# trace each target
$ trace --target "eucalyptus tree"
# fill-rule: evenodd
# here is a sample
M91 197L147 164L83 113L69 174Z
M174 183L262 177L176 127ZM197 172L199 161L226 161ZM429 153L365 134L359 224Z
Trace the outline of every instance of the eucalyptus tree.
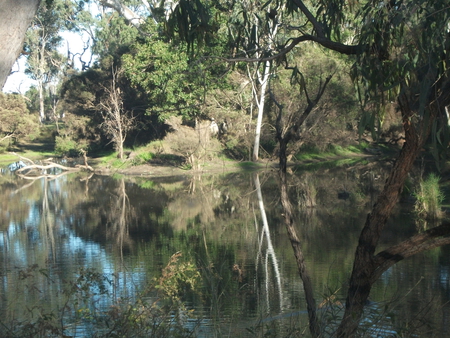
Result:
M449 3L436 0L370 1L359 2L327 1L323 0L310 4L300 0L286 1L287 12L293 15L301 14L307 22L297 27L293 27L290 35L283 44L278 45L275 55L259 58L259 62L282 59L290 53L295 53L295 47L302 42L310 41L336 52L357 57L353 67L353 75L363 107L367 104L383 107L389 99L396 102L402 118L406 141L386 180L385 186L367 219L360 236L348 289L345 313L336 333L337 337L352 337L356 335L359 322L372 286L383 273L398 261L420 252L450 243L450 224L446 223L410 238L406 241L376 254L378 242L402 190L406 178L427 140L431 139L431 151L437 155L439 146L446 149L448 145L448 120L444 108L450 104L450 35L449 31L450 19ZM362 112L361 127L374 128L376 120L382 117L383 108ZM270 0L264 3L254 3L260 6L275 6L280 2ZM246 62L256 62L248 57ZM348 36L349 27L354 31ZM319 335L312 330L314 336Z
M155 23L161 22L163 20L167 20L174 9L178 2L177 0L174 1L170 0L166 1L162 0L97 0L102 6L113 9L128 21L132 25L139 28L150 16Z
M97 109L100 110L103 117L103 121L101 127L114 145L115 150L118 152L118 156L122 161L124 158L124 151L123 147L127 134L133 123L133 117L128 115L124 110L123 97L122 99L123 94L118 84L120 77L117 69L112 68L112 79L110 87L104 87L106 97L101 100Z
M185 47L173 45L162 37L154 37L146 39L144 43L135 44L131 53L123 57L126 74L136 89L144 92L149 101L149 106L146 110L148 114L157 115L162 122L172 115L181 115L190 120L200 113L200 108L202 104L205 90L204 85L210 75L199 66L190 63L189 55Z
M260 61L246 65L247 71L247 75L250 81L253 101L256 105L257 109L257 120L255 128L255 136L252 157L253 161L257 161L259 157L261 130L266 103L267 90L270 79L274 74L274 67L273 60L269 59L262 60L272 55L279 41L279 29L283 21L283 17L285 5L281 2L276 4L272 7L266 6L250 1L239 2L234 4L232 19L229 26L229 34L235 42L236 53L249 58L262 59Z
M378 243L382 232L402 190L406 177L431 134L433 153L439 145L448 146L448 126L444 108L450 103L450 36L449 32L450 16L447 3L439 1L368 1L362 4L349 4L338 2L319 2L312 13L301 0L294 0L289 3L291 11L301 11L308 19L309 26L299 29L298 36L282 49L281 54L291 52L294 46L304 41L312 41L337 52L357 56L353 74L355 81L359 86L359 92L362 103L375 104L382 107L387 100L396 100L402 118L406 141L386 181L384 188L367 219L360 236L349 284L344 317L336 333L337 337L350 337L355 336L365 303L372 287L382 273L399 261L419 252L450 243L450 224L444 224L376 254ZM363 112L360 125L373 127L376 119L383 110ZM348 24L355 27L354 44L347 44L343 39L343 31ZM359 6L350 11L348 6Z
M25 51L27 54L27 64L26 73L37 82L37 87L39 95L39 112L41 123L45 118L45 110L44 103L46 86L51 82L56 79L65 66L67 59L57 50L63 41L60 34L73 12L72 2L64 0L55 0L50 4L44 3L40 6L32 24L26 34L25 47Z

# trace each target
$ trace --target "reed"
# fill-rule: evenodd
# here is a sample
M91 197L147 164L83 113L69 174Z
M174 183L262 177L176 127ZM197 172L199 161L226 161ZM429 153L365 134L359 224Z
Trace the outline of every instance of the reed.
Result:
M436 220L442 217L442 212L441 207L444 199L444 195L439 185L440 177L432 173L425 180L421 179L419 186L417 190L414 195L416 199L415 206L415 210L418 217L423 219L430 220Z

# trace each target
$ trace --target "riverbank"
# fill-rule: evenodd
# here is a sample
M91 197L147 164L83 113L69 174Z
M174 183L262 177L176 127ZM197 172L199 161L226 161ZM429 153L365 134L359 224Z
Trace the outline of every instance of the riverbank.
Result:
M100 154L87 158L87 164L93 167L96 173L102 175L112 175L117 174L135 176L147 176L158 177L196 175L245 171L269 170L273 171L279 169L278 159L262 159L256 162L234 160L223 157L212 157L208 160L202 160L197 162L195 167L186 163L186 158L175 154L165 154L159 153L155 154L150 146L145 146L132 151L127 152L127 158L123 160L118 159L115 153ZM373 161L391 160L399 149L378 148L361 145L357 147L343 148L336 146L323 153L311 152L304 152L288 163L289 167L295 170L299 168L309 170L313 170L324 167L329 168L343 166L351 167L356 166L364 166ZM74 166L78 164L86 165L83 158L62 158L57 156L49 149L48 144L33 143L31 144L18 146L15 152L0 154L0 166L5 167L19 161L21 157L27 158L36 161L51 158L56 162L64 161L66 166Z

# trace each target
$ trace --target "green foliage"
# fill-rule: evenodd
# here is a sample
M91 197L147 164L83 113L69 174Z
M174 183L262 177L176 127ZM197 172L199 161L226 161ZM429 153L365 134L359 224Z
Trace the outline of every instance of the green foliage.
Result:
M82 150L85 149L85 144L81 144L72 139L71 139L67 137L56 136L55 139L55 153L61 156L74 157L78 157L81 153Z
M144 189L148 189L151 190L155 188L155 183L153 181L149 180L147 180L139 182L138 186Z
M181 304L181 299L186 290L190 290L195 291L200 278L200 274L197 268L193 263L179 261L182 255L181 251L173 254L165 268L163 269L160 277L153 280L157 283L156 288L161 292L164 297L167 297L174 302Z
M217 24L216 7L217 1L202 1L198 0L192 1L184 0L180 0L177 5L166 26L166 31L170 36L174 36L176 32L179 38L179 39L187 44L188 52L198 50L206 44L207 45L211 44L214 40L214 35L219 27Z
M62 42L61 31L64 30L66 23L69 22L74 9L74 4L70 2L61 0L53 0L51 4L42 2L32 24L31 29L28 29L26 36L24 49L27 53L27 67L24 72L37 82L37 89L39 94L41 119L43 120L46 116L44 105L45 99L55 95L57 93L46 93L50 83L61 77L67 63L67 57L59 52L58 49Z
M128 165L122 160L118 158L118 156L117 152L110 152L109 155L105 156L103 156L101 162L103 163L101 164L111 168L117 168L115 169L121 168L125 168L130 165Z
M25 101L21 96L13 94L8 94L0 93L0 141L4 146L8 140L19 141L24 140L28 141L31 140L37 136L39 132L39 127L36 116L32 116L28 110Z
M141 152L143 153L138 153L131 159L132 163L132 165L136 166L139 165L146 164L155 157L155 156L156 155L151 152Z
M92 269L81 268L73 280L65 280L61 294L65 299L62 307L50 308L41 303L31 308L25 306L23 314L20 318L13 317L11 321L0 320L3 335L10 337L57 337L76 336L78 328L84 331L89 328L91 335L97 337L187 337L192 336L193 332L183 326L181 317L174 321L173 313L181 314L185 310L178 297L183 287L188 285L194 287L197 283L199 272L189 263L179 263L177 255L175 259L170 261L160 278L154 280L155 284L149 284L143 293L135 295L131 298L123 297L116 297L115 292L114 275L100 273ZM40 268L37 264L18 271L17 283L24 287L22 291L30 298L42 296L37 281L42 279L44 288L55 282L48 271ZM164 307L148 298L148 294L157 290L159 291L161 300L165 303ZM112 303L109 308L102 308L104 298ZM169 285L160 287L160 283L165 284ZM184 315L190 316L187 310Z
M134 53L125 55L123 59L125 72L134 86L142 89L150 102L150 107L146 109L148 114L156 114L162 121L174 114L180 114L187 117L198 115L201 104L204 96L205 73L200 67L189 63L188 55L182 46L173 46L159 39L152 39L143 44L138 44L134 46Z
M99 56L102 67L108 69L113 64L118 66L121 56L128 51L130 46L135 42L139 34L137 29L133 26L128 24L125 19L116 12L105 13L97 24L96 36L97 42L93 47L93 52Z
M89 118L75 115L70 113L66 113L62 125L59 129L59 135L55 137L55 152L58 154L71 157L80 155L81 150L86 150L90 148L89 139L94 137L93 136L92 130L89 125Z
M361 129L368 127L373 130L384 119L384 109L378 109L391 100L398 98L404 110L412 110L416 113L410 119L419 134L426 132L430 128L426 124L431 123L433 130L433 155L438 158L438 148L444 146L449 139L446 119L443 109L450 101L445 89L450 75L448 66L450 61L450 38L448 34L448 26L450 22L450 16L447 3L441 1L407 0L400 3L369 1L362 9L360 18L361 22L360 44L370 47L358 57L353 69L353 76L359 85L357 89L363 106L374 106L378 107L361 120ZM440 114L441 118L435 119Z

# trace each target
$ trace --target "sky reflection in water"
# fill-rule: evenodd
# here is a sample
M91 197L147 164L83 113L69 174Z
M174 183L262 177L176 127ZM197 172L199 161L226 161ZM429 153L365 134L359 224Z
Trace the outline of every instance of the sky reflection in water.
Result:
M259 174L260 190L253 174L237 174L196 178L172 178L165 180L137 178L116 178L97 176L83 182L83 175L70 174L51 181L39 180L23 189L27 183L12 175L3 174L2 224L0 228L0 276L2 280L0 310L5 319L23 314L20 307L37 299L28 295L14 296L21 290L17 271L36 264L47 271L53 282L49 287L42 278L33 282L44 293L40 299L52 299L47 306L60 307L56 295L66 281L79 275L80 268L88 268L103 273L111 283L108 287L111 297L98 297L95 301L104 309L109 309L118 297L132 297L159 276L172 254L182 250L184 259L195 262L203 276L200 292L183 295L187 306L196 310L195 317L202 319L203 331L197 334L206 336L219 325L240 333L250 328L262 330L257 323L274 323L282 319L289 325L306 325L304 297L293 255L282 221L277 178L268 174ZM290 195L298 218L298 230L312 280L317 303L333 308L344 302L346 281L349 275L358 235L370 206L381 185L371 178L380 175L354 171L337 170L324 172L303 173L292 178ZM449 269L448 249L443 248L400 263L383 275L372 291L373 311L381 315L386 302L402 297L380 327L386 332L410 319L430 300L426 319L442 329L448 325ZM411 218L399 211L381 245L386 246L404 238L416 231ZM326 308L322 313L325 320L332 313ZM305 202L313 197L315 206L307 206Z

